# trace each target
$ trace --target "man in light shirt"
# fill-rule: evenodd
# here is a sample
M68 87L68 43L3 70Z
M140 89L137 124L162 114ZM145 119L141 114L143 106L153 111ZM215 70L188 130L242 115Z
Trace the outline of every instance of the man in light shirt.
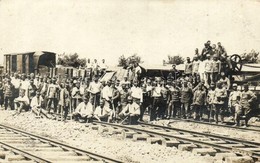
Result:
M138 124L137 120L138 120L140 113L140 107L137 103L133 102L133 99L130 95L128 98L128 103L124 109L123 109L119 115L121 117L129 117L129 124L132 125Z
M131 94L131 95L133 98L134 102L136 102L136 103L141 105L141 104L143 101L143 95L142 90L138 85L138 81L135 80L133 84L133 85L130 90Z
M18 115L19 114L23 111L22 110L28 111L29 109L29 99L26 95L25 97L25 90L23 89L21 89L19 95L20 96L16 98L15 97L14 102L15 109Z
M90 100L92 104L95 108L98 104L99 105L100 98L100 94L102 85L98 80L98 78L96 75L94 78L94 81L91 82L88 89L88 92L90 92Z
M75 110L75 113L74 111L73 116L77 122L79 119L84 120L80 122L84 122L89 122L89 121L93 116L93 106L89 101L89 97L85 96L87 97L84 97L83 102L80 103Z
M112 120L112 116L113 114L112 109L108 108L110 107L105 107L105 101L103 100L100 101L100 106L97 106L94 112L94 118L95 118L99 121L107 120L107 122L110 122Z
M101 98L105 99L105 106L107 107L111 107L112 105L112 96L113 94L111 86L112 81L110 80L108 81L107 82L106 86L102 89L101 94Z

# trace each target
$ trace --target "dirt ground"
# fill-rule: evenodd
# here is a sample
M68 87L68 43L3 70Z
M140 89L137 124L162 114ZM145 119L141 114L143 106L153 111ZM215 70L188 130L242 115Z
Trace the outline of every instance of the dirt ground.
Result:
M166 147L156 144L150 144L141 141L135 142L129 139L124 140L117 136L113 136L101 133L95 130L90 129L89 127L85 127L85 124L73 122L73 121L64 122L52 120L44 119L40 119L36 118L33 114L29 112L14 116L12 111L6 111L0 110L0 123L6 124L18 128L23 129L30 132L48 137L55 139L59 141L65 142L71 145L80 147L80 148L101 154L121 160L125 162L139 162L144 163L148 162L151 163L160 162L173 163L177 162L194 163L204 163L216 162L215 158L210 156L203 156L197 155L193 153L185 151L181 151L173 147Z

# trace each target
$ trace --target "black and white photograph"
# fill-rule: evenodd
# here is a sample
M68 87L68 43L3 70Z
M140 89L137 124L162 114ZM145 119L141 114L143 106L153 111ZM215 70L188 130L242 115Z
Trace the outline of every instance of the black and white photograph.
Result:
M0 0L0 163L87 163L91 162L104 163L260 163L260 0L113 0Z

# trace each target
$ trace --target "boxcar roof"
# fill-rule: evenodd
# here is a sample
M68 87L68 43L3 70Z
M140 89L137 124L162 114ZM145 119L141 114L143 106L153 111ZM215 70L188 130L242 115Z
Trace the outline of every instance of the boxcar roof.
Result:
M9 55L20 55L29 54L33 54L37 56L39 56L46 53L50 53L55 54L54 52L40 51L36 51L34 52L30 52L20 53L16 53L4 54L4 56Z

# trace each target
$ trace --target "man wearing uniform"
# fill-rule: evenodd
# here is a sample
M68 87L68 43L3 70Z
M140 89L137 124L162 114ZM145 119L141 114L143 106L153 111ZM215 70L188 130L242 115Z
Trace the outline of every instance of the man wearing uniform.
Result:
M192 90L189 86L188 88L188 83L187 81L183 81L183 85L180 91L181 97L180 102L181 100L181 116L186 119L188 117L190 117L190 105L192 98Z
M233 118L235 115L235 108L234 104L237 103L237 100L239 96L241 100L241 92L237 90L237 84L234 83L232 86L232 91L230 93L228 101L228 108L231 110L229 110Z
M14 91L14 86L11 82L9 78L6 79L6 84L5 84L3 89L4 93L4 100L5 110L7 110L8 106L12 109L11 110L15 109L13 107L13 101L14 97L13 99L14 93L13 95Z
M50 113L51 107L52 104L54 108L54 113L56 113L57 109L58 101L57 97L58 98L59 85L56 84L56 80L54 77L51 81L51 82L48 87L47 94L48 101L47 103L47 107L48 113Z
M176 114L180 114L180 88L176 86L176 82L174 80L172 83L172 87L170 89L170 95L168 101L169 106L168 104L167 118L169 119L173 115L174 119L176 116Z
M194 119L197 120L201 120L202 118L203 112L203 108L201 108L205 105L206 93L203 89L201 83L198 87L198 88L195 92L193 98L193 103L192 103L194 110Z
M256 96L253 92L249 90L249 87L246 83L244 86L244 89L241 94L241 103L242 109L244 113L245 117L245 127L249 126L248 125L248 122L253 115L252 103L255 99L256 101Z
M218 123L218 118L220 114L221 122L222 124L224 121L224 115L225 111L224 104L225 100L227 97L227 92L225 88L222 88L222 84L219 82L217 82L217 86L215 90L214 102L212 103L214 103L215 117L216 123Z

